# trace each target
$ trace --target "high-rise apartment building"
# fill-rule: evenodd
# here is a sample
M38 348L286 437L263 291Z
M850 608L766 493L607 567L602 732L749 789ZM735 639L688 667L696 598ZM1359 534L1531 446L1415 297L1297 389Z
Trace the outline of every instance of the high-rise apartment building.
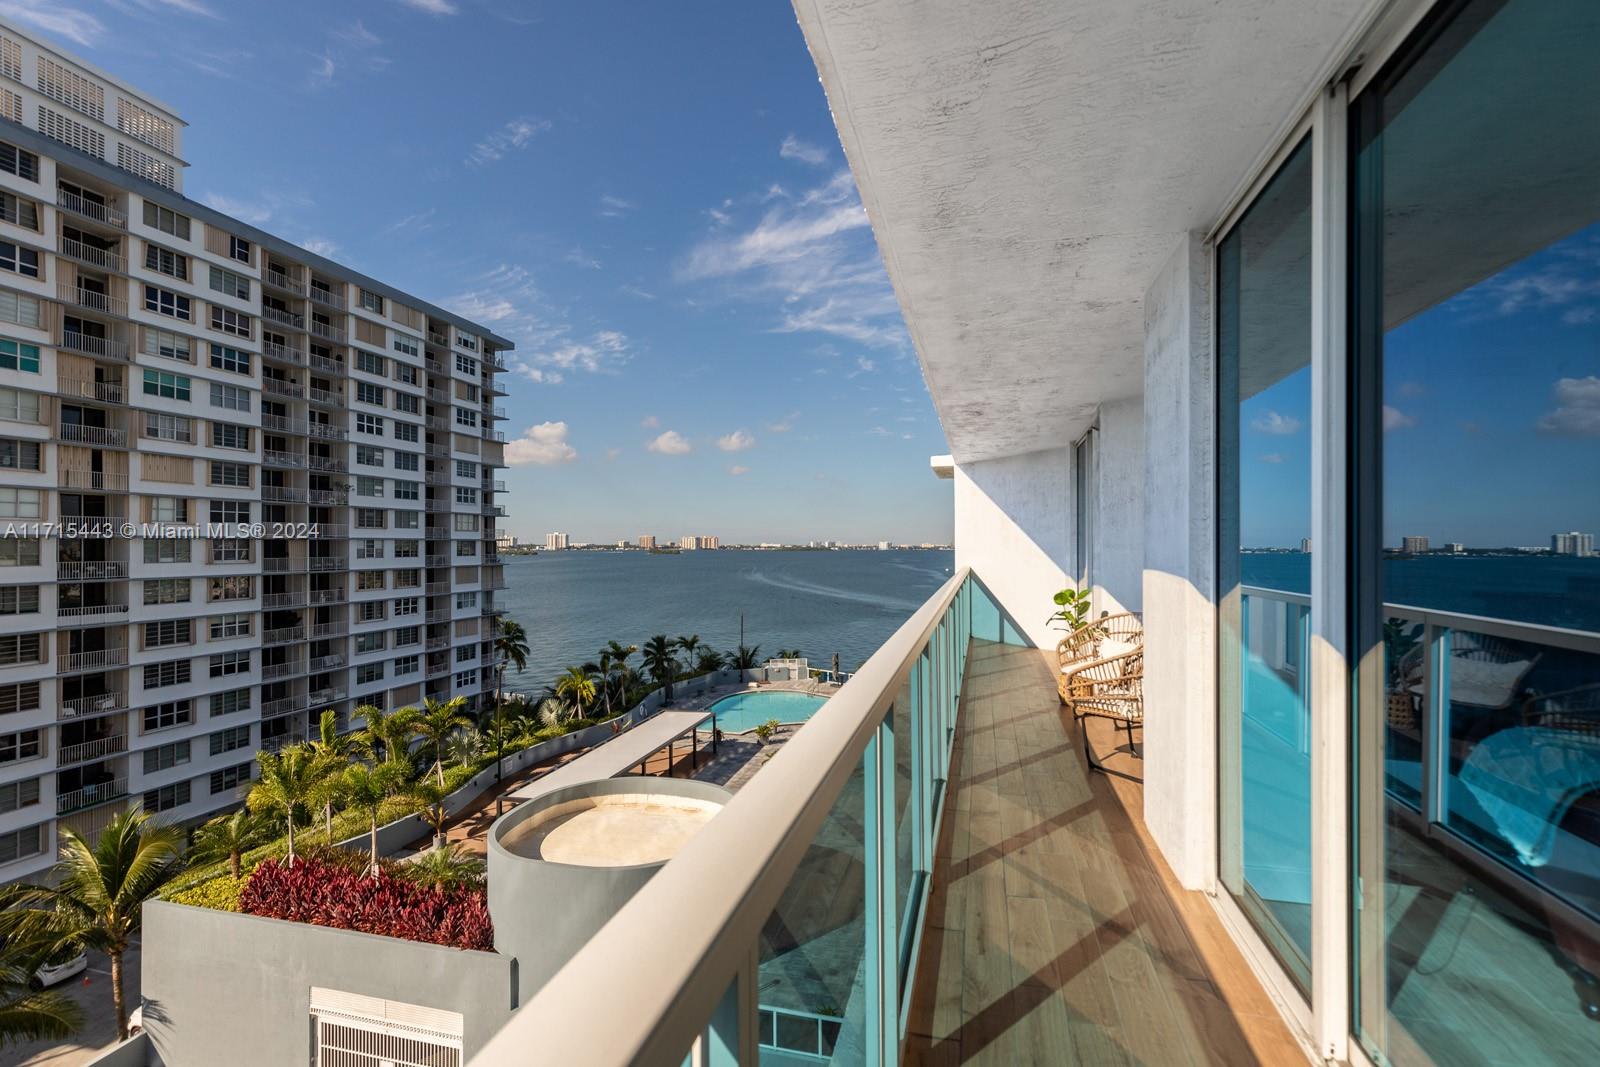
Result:
M461 694L473 702L490 677L498 565L494 468L504 466L496 376L510 343L473 323L181 196L180 120L171 110L85 64L0 23L0 567L0 851L0 882L32 875L51 863L61 827L92 832L131 804L182 822L237 803L252 776L254 752L305 739L328 708L346 728L359 704L393 707Z
M1429 539L1425 536L1404 536L1402 540L1402 552L1409 554L1421 554L1429 551Z
M655 549L657 546L657 538L653 535L639 535L638 542L640 549Z
M1554 554L1581 557L1588 557L1594 554L1594 540L1592 534L1571 531L1571 532L1553 534L1551 540L1551 550Z
M545 544L546 550L567 550L570 546L570 538L567 533L559 532L551 532L546 535Z

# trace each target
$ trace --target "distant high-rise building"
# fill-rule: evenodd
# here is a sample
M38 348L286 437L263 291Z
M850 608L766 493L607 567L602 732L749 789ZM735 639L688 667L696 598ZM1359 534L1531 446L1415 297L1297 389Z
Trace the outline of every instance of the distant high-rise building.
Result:
M1551 539L1551 550L1554 554L1581 557L1586 557L1594 555L1594 539L1592 534L1573 531L1554 534Z
M1449 542L1444 545L1446 551L1452 554L1460 554L1465 552L1465 544L1458 542Z
M1404 536L1402 540L1402 551L1408 554L1422 554L1429 552L1429 539L1425 536Z
M647 535L639 535L638 544L641 549L655 549L657 546L657 536L645 534Z
M619 549L625 549L629 547L629 542L625 539L620 539L615 542L615 547Z
M891 543L885 540L878 542L878 550L883 551L888 551L891 547Z
M684 535L679 540L679 549L688 550L715 549L720 548L720 537L704 535Z
M1299 551L1304 554L1309 554L1312 550L1312 540L1309 538L1302 538L1299 545Z
M558 532L547 533L545 544L546 550L565 550L569 548L570 544L570 539L568 533Z

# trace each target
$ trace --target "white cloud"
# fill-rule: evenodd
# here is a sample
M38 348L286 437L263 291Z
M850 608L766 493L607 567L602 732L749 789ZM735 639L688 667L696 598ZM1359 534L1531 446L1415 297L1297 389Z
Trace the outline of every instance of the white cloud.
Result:
M597 270L602 269L602 263L580 246L576 246L563 256L564 262L570 263L581 268Z
M692 449L692 445L681 435L677 431L666 430L648 443L647 450L666 455L680 455L689 453Z
M299 242L301 247L314 254L329 258L333 257L337 254L339 245L329 239L317 237L311 237Z
M525 148L537 134L551 128L551 123L547 120L524 116L510 120L475 144L465 161L468 165L480 166L500 160L511 152Z
M727 452L735 452L747 450L755 446L756 440L753 435L743 429L739 429L719 437L717 443L720 450Z
M794 160L813 165L820 165L828 158L826 149L801 140L791 133L785 137L780 146L779 153L781 158Z
M531 465L549 466L574 461L578 456L577 450L567 442L568 426L565 421L548 421L528 428L522 437L507 443L504 452L506 461L510 466Z
M870 373L876 370L876 363L874 360L858 356L856 359L856 369L850 372L845 376L848 378L853 378L865 373Z
M509 356L510 369L528 381L549 384L561 382L567 371L614 372L632 357L632 344L625 334L602 326L581 337L563 320L568 309L551 305L524 267L503 263L473 278L469 288L443 301L443 305L471 320L483 323L516 342L516 349Z
M1297 433L1302 425L1299 419L1273 411L1269 411L1251 421L1251 425L1254 430L1271 435L1286 436Z
M534 365L556 368L560 370L583 370L591 373L612 372L631 355L628 338L617 330L600 330L585 341L568 341L529 353L525 358Z
M360 19L340 29L332 31L332 36L350 45L360 48L372 48L381 44L382 40L377 34L368 29Z
M776 422L768 424L767 428L769 432L778 433L786 433L792 430L796 421L799 418L800 412L791 412Z
M1581 379L1563 378L1556 382L1553 390L1556 408L1540 417L1535 425L1542 433L1579 437L1600 437L1600 377L1589 376Z
M323 88L332 84L337 70L337 64L331 52L325 51L321 53L313 53L313 64L307 75L307 84L309 88L316 89Z
M186 14L217 19L221 17L218 13L198 0L130 0L137 6L153 13L161 13L167 11L174 11Z
M1385 432L1412 427L1416 425L1416 418L1392 406L1384 405L1383 410L1383 428Z
M728 473L733 476L739 476L749 472L749 467L740 465L733 465L728 468Z
M618 291L625 294L647 301L653 301L657 299L656 294L634 285L626 284L619 287Z
M648 415L641 420L640 424L641 428L650 429L658 428L660 424L658 417L654 415Z
M616 218L624 216L637 208L636 203L614 195L607 194L599 196L599 214L604 217Z
M451 0L398 0L402 5L422 13L437 16L447 16L457 14L459 9Z
M93 14L65 6L54 0L0 0L0 16L28 25L83 47L93 47L105 33L105 26Z
M238 200L218 193L207 193L201 198L202 202L218 211L252 225L262 226L271 219L273 214L273 207L264 203Z

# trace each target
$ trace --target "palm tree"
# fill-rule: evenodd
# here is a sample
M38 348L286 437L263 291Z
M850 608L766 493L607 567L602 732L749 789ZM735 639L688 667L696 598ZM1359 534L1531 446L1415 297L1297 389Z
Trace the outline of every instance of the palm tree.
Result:
M402 765L392 760L387 760L374 767L359 763L350 764L343 772L344 795L349 807L366 814L369 822L370 872L375 878L379 870L377 835L380 814L383 804L406 788L406 771Z
M288 860L291 866L296 858L294 833L296 808L315 801L318 783L331 771L329 765L314 754L308 746L292 745L276 753L261 751L255 756L262 772L247 796L246 805L253 813L282 812L286 820L287 832Z
M775 657L781 660L796 660L804 658L803 653L797 649L780 649Z
M483 735L478 729L470 726L452 735L448 747L450 758L464 767L469 766L483 754L485 748Z
M424 744L432 749L440 787L444 785L443 769L445 749L453 735L459 730L472 725L472 721L465 713L465 697L457 696L447 701L439 701L432 697L425 697L424 707L414 720L413 732L424 740Z
M594 673L588 664L578 667L569 667L557 680L555 686L556 693L562 698L569 700L575 705L580 716L595 697L597 689Z
M701 641L698 635L679 636L674 643L675 647L683 652L683 664L686 671L695 664L697 650L701 645Z
M708 674L722 669L726 664L727 657L722 653L708 646L700 649L696 665L696 669L699 673Z
M638 651L638 646L629 644L625 646L613 640L608 642L601 655L609 659L609 669L604 680L605 684L615 688L618 702L625 706L618 710L626 710L627 696L627 688L626 679L634 673L627 662L630 656Z
M73 947L91 948L104 952L110 960L112 992L119 1040L127 1038L127 1013L124 995L123 957L141 928L142 906L182 867L178 854L184 838L178 827L157 825L148 813L133 810L115 815L92 844L76 831L65 827L57 832L62 856L49 875L50 885L12 885L1 891L0 933L9 941L50 946L55 952Z
M484 876L484 863L464 851L459 844L450 844L443 847L437 847L399 866L397 872L401 877L419 884L441 889L448 889L481 884Z
M503 702L504 678L508 664L515 667L519 672L525 671L531 650L524 627L518 622L510 618L501 616L493 641L493 651L497 659L495 702L497 707Z
M374 706L364 706L357 709L357 714L364 719L366 726L360 736L360 742L375 760L399 762L404 761L409 754L411 741L416 731L416 725L421 713L415 707L404 707L388 713Z
M349 761L350 753L359 745L359 739L353 735L341 734L338 729L338 713L331 708L323 711L319 720L319 736L308 745L329 769L322 781L322 788L317 790L323 810L328 843L332 843L333 828L332 821L334 807L339 798L338 769ZM365 706L357 713L378 710Z
M748 670L755 669L759 663L759 645L747 646L740 645L734 653L730 654L729 667L742 670Z
M433 831L433 848L438 849L443 843L446 823L449 819L443 803L449 795L444 786L425 778L409 787L409 796L423 806L419 813Z
M480 721L480 730L492 740L496 761L496 782L503 780L503 759L506 736L515 736L517 718L508 706L504 703L498 701L486 711Z
M672 683L675 677L678 665L672 654L673 644L665 635L655 635L646 642L642 649L642 656L645 668L654 682L665 689L664 695L666 703L672 700Z
M241 876L241 864L243 854L266 840L270 831L265 819L244 807L231 813L211 819L196 830L188 857L190 865L206 864L227 859L231 876L236 882Z
M58 991L33 991L32 984L37 966L50 956L49 951L27 950L19 943L8 943L0 951L0 1049L8 1042L15 1044L39 1040L61 1041L71 1036L84 1024L83 1009L70 997Z

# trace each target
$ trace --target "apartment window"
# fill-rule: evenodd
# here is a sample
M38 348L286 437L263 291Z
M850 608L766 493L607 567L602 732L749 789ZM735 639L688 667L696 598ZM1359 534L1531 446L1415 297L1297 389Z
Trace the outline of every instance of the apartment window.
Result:
M415 424L396 421L394 429L394 435L397 441L415 443L419 442L419 427Z
M145 648L154 648L188 644L192 643L192 619L175 619L145 623L143 632Z
M228 255L234 260L246 263L251 262L252 254L251 242L239 237L230 235Z
M355 366L358 371L378 376L385 375L385 357L361 350L357 350L355 354Z
M357 654L364 654L381 651L385 649L386 632L378 631L372 633L360 634L355 637L355 650Z
M215 616L208 621L209 639L213 641L226 640L250 636L252 632L252 615L244 613L235 613Z
M209 580L209 600L213 602L250 599L252 595L253 583L252 577L248 575L235 575L223 577L214 577Z
M19 538L0 538L0 566L37 566L40 562L40 540L36 538L29 539Z
M211 329L247 338L252 336L253 324L250 316L234 310L211 305Z
M211 406L231 410L243 412L251 412L251 391L242 387L212 383L210 387Z
M382 315L384 308L384 301L382 296L365 288L359 288L359 305L364 309Z
M454 684L457 689L465 689L475 685L477 674L475 670L470 670L456 673L454 677Z
M153 439L166 441L188 443L192 441L192 421L187 417L149 413L145 414L145 436Z
M151 502L152 520L158 523L183 523L188 521L188 500L184 498L163 496L150 498Z
M356 559L379 559L384 557L384 542L374 539L367 539L356 542Z
M413 530L419 528L419 513L415 511L395 511L393 524L396 529L402 529Z
M187 281L189 276L189 258L182 254L151 243L146 243L145 265L146 269L182 280Z
M249 353L213 342L210 345L211 367L235 373L251 374L251 357Z
M413 386L418 386L420 378L418 368L396 361L394 369L394 378L398 383Z
M8 388L0 388L0 420L36 424L40 422L40 399L39 394Z
M33 153L6 142L0 142L0 171L11 173L26 180L37 182L39 178L39 157Z
M0 269L35 278L39 277L39 263L38 252L17 245L11 242L0 241Z
M37 804L40 799L40 778L37 777L0 785L0 814L23 809Z
M368 664L362 664L356 667L356 684L361 685L373 684L382 680L385 675L385 663L379 662Z
M33 519L42 518L41 490L0 487L0 517Z
M468 479L476 479L478 476L478 468L476 463L466 460L457 459L455 462L455 472L457 477Z
M211 431L211 443L213 447L249 451L251 447L251 427L223 422L212 421L210 425ZM248 478L239 484L249 485ZM220 484L215 481L215 473L213 473L213 484Z
M422 584L421 571L417 569L394 570L394 585L395 589L408 588L419 588Z
M380 600L362 602L357 605L358 615L358 621L363 623L380 621L386 618L385 603Z
M458 407L455 410L455 425L470 428L476 428L478 424L478 417L476 412L470 409Z
M189 297L163 288L147 285L144 289L144 305L146 310L162 315L187 321L191 319L191 303Z
M394 599L394 615L398 618L416 615L420 613L420 597L403 597Z
M416 501L420 499L420 482L395 480L393 484L395 500Z
M40 365L40 350L38 346L17 341L12 339L0 338L0 369L16 370L33 373L39 373Z
M469 377L476 377L478 373L477 360L456 352L455 357L455 364L457 372L467 375Z
M211 561L216 564L233 563L248 563L252 561L252 541L240 538L216 538L211 541Z
M208 746L210 755L215 756L228 752L246 748L250 745L252 728L247 724L222 730L209 735Z
M249 279L242 275L212 264L209 268L209 286L212 290L237 299L247 301L251 299L251 288Z
M384 479L378 477L358 476L356 480L356 496L383 498L384 494Z
M235 789L251 780L252 762L246 762L234 766L214 771L209 778L210 791L213 795Z
M0 469L24 471L41 471L41 445L36 442L0 438Z
M159 813L179 807L189 803L191 799L191 782L184 781L156 789L147 791L143 795L143 807L146 812Z
M362 403L383 407L385 399L385 389L381 386L361 381L356 381L356 399Z
M39 300L35 297L6 290L0 290L0 320L36 328L41 325Z
M356 512L356 529L383 529L387 524L385 511L381 509L359 508Z
M183 335L150 327L143 327L144 353L192 364L191 339Z
M469 505L477 503L477 490L471 487L457 486L455 489L455 502L458 504Z
M477 650L476 645L458 645L455 650L455 660L457 664L468 662L475 659L477 655Z
M177 237L186 241L190 238L190 218L146 199L143 203L143 215L145 225Z
M143 555L145 564L167 564L190 563L192 541L185 538L151 538L143 541Z
M186 401L190 400L191 380L187 377L170 373L146 369L143 373L143 391L145 395L154 396L159 398Z
M474 532L478 530L480 525L480 516L473 514L455 514L453 518L453 527L456 532Z
M190 762L191 756L190 742L185 739L146 749L143 753L143 769L145 774L152 774Z
M366 413L355 413L355 428L357 432L371 435L382 436L384 432L384 418Z
M248 687L211 695L209 699L209 715L215 717L250 710L251 706L251 691Z
M393 673L397 677L403 676L418 672L420 668L420 657L414 654L397 658L393 661L394 667Z
M357 591L366 591L381 590L385 588L385 572L381 570L365 570L357 573Z
M40 608L39 589L38 585L0 586L0 615L35 614Z
M151 689L186 684L191 680L191 665L188 659L182 659L144 665L142 674L144 689Z
M458 558L465 557L475 557L477 554L477 543L473 541L461 540L455 542L455 554Z
M44 851L45 837L42 824L0 834L0 864L11 862L23 858L40 854Z
M0 192L0 219L34 231L39 231L38 208L33 201L18 197L14 194L7 192Z
M393 467L397 470L410 471L419 471L419 458L417 454L397 451L394 455Z
M392 340L393 349L411 357L416 357L420 355L421 343L418 339L402 334L394 333Z
M12 733L0 734L0 764L15 762L36 758L40 755L41 745L41 730L31 729Z
M245 650L214 654L209 657L209 674L212 679L249 672L251 665L251 653Z
M477 593L474 591L464 591L455 594L455 606L456 610L465 610L477 607Z
M145 605L188 603L191 598L191 583L189 578L175 578L173 579L144 579L143 584L143 601Z
M419 397L413 394L405 393L395 390L394 405L396 411L409 414L421 414L421 401Z
M246 524L250 522L251 507L249 502L241 501L228 501L221 500L210 502L209 510L210 522L226 524Z
M420 628L416 626L407 626L396 629L393 633L392 646L397 648L420 644Z
M382 447L366 445L356 445L356 465L375 467L383 467L385 463L385 451Z
M211 486L247 488L251 485L250 472L250 465L230 462L214 461L210 464L210 482Z

